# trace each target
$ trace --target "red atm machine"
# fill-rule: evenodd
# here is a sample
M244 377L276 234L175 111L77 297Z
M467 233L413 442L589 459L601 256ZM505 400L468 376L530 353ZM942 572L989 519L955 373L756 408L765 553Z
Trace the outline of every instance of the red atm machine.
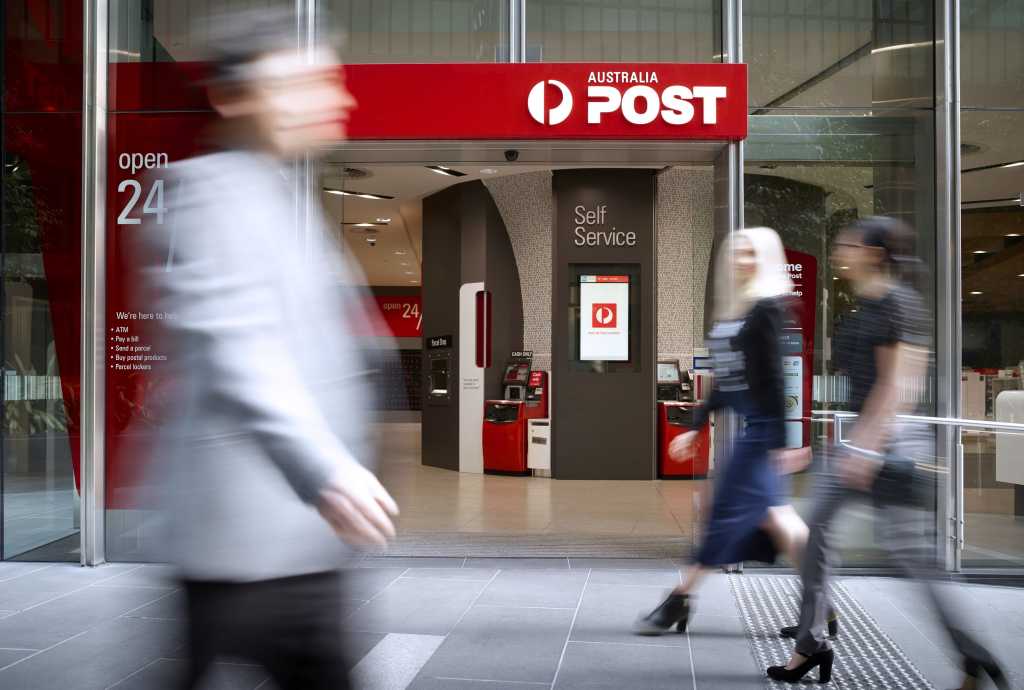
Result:
M691 456L682 462L673 461L668 455L668 447L677 436L694 429L693 418L699 403L687 401L687 398L692 399L692 390L684 383L677 361L658 362L657 390L658 394L658 431L659 477L665 478L693 479L706 477L709 469L710 447L710 431L707 425L700 429Z
M503 382L504 399L498 400L487 400L484 405L483 440L484 472L488 473L521 475L527 476L530 472L527 466L527 440L528 420L548 418L548 374L543 371L532 371L532 353L517 353L512 356L506 367Z

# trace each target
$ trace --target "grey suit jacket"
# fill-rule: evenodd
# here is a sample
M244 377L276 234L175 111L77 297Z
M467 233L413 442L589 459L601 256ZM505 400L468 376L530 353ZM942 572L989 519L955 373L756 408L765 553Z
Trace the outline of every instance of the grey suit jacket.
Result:
M373 407L366 363L354 341L368 315L356 292L340 286L362 284L357 269L347 264L332 243L314 231L305 250L300 242L289 184L276 160L255 153L229 152L195 158L171 166L167 188L168 212L163 224L144 228L145 254L153 260L144 271L153 308L169 315L159 324L173 377L173 419L165 426L157 464L167 512L169 553L186 579L250 581L325 571L342 566L349 553L312 506L321 487L345 455L367 463L372 457L369 412Z

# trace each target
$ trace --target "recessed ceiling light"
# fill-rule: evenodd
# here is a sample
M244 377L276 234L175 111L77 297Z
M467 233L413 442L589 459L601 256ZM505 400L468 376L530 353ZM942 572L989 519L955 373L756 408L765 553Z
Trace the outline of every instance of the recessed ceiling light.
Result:
M840 270L849 270L849 266L840 266Z
M495 174L499 171L498 170L493 168L485 168L480 170L480 173L488 175Z
M1021 237L1021 233L1008 233L1005 237L1012 238L1017 238Z
M454 177L461 177L466 175L466 173L444 166L438 165L424 166L433 172L444 175Z
M971 291L970 294L974 296L979 296L985 294L981 291Z
M979 255L986 254L989 252L986 250L976 250L972 252L974 253L972 254Z
M1017 162L1008 163L1001 166L1001 167L1006 168L1012 168L1017 167L1024 166L1024 161L1015 161Z
M1022 274L1018 274L1018 277L1024 278L1024 273L1020 273Z
M416 274L412 271L405 271L404 274L410 276Z
M376 222L381 223L389 223L391 222L391 218L376 218Z
M404 267L408 267L410 265L408 262L404 262L404 261L399 264Z
M329 194L343 196L354 196L367 199L378 200L391 200L395 197L387 195L362 192L357 192L343 189L325 188L322 191Z
M403 256L407 254L407 252L403 250L398 250L394 251L394 254L399 256Z
M839 280L839 277L838 276L834 276L833 279L835 281Z

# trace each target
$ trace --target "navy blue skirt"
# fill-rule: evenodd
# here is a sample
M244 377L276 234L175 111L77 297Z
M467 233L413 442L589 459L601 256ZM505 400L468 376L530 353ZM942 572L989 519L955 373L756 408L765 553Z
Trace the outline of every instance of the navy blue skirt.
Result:
M777 555L776 548L769 535L761 528L770 507L785 504L783 481L769 455L770 450L776 445L772 436L778 422L748 422L715 483L712 508L701 545L694 559L703 566L717 566L751 560L772 563Z

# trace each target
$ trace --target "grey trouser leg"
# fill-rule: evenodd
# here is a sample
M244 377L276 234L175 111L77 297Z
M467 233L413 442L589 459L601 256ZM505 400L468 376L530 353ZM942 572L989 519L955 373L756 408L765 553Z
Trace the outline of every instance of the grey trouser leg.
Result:
M844 487L839 477L827 469L819 474L814 493L813 505L809 523L810 532L809 539L800 569L803 590L797 639L796 651L806 657L829 647L825 637L826 619L828 604L827 594L831 552L829 545L829 535L835 516L852 493Z

